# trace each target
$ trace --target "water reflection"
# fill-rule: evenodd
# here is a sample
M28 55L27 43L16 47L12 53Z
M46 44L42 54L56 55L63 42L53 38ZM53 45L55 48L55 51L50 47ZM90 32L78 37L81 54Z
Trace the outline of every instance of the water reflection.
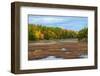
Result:
M47 57L39 60L54 60L57 59L55 60L60 59L65 59L63 58L58 58L55 56L49 56Z
M48 57L40 59L38 60L61 60L65 58L60 58L59 56L59 58L55 56L48 56ZM87 58L88 56L84 54L82 55L80 55L79 58Z
M69 50L65 48L61 48L61 51L67 51Z
M88 55L84 54L83 54L78 57L80 58L88 58Z

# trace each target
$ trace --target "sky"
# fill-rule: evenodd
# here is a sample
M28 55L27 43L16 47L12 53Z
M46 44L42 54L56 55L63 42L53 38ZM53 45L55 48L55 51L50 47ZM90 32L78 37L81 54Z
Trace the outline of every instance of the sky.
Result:
M28 18L28 24L40 24L44 26L53 27L59 27L65 29L78 31L83 28L86 27L88 27L88 17L84 17L72 16L47 16L39 15L41 16L37 15L29 15Z

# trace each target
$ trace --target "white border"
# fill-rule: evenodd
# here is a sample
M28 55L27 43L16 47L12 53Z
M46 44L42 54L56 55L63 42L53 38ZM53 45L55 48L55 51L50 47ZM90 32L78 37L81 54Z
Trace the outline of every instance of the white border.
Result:
M20 41L21 39L20 44L20 68L21 70L30 69L36 69L51 68L67 67L84 66L90 66L94 65L94 11L82 10L62 9L49 8L33 7L21 7L20 10ZM53 15L68 16L83 16L88 17L88 58L84 59L73 59L57 60L49 60L43 61L45 60L39 61L28 61L28 18L27 20L28 15L27 17L28 14L43 15Z

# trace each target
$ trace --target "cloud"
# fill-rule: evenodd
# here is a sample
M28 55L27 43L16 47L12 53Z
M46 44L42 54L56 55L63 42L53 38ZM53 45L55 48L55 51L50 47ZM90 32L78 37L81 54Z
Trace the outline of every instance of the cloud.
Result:
M41 24L47 26L59 27L67 29L76 30L78 30L82 28L83 27L87 26L88 24L88 18L86 17L79 17L65 16L40 16L30 15L29 18L28 22L29 20L29 24Z

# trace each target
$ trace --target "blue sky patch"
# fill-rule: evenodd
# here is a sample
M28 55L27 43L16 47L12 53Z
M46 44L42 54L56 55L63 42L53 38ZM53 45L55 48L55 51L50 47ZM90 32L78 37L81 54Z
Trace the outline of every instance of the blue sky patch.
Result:
M86 27L88 27L88 17L84 17L72 16L47 16L39 15L41 16L35 15L29 15L28 18L28 24L41 24L42 26L55 27L60 27L64 29L66 29L78 31L83 28Z

